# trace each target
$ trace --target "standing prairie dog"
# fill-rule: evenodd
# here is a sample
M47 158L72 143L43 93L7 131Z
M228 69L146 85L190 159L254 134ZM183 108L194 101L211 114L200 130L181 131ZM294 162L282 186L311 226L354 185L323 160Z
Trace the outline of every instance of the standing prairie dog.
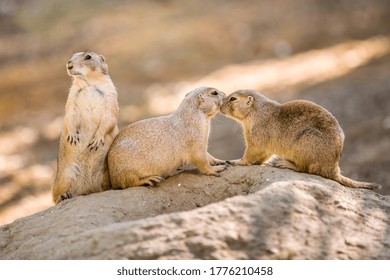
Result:
M298 100L280 104L267 98L256 91L250 90L240 90L226 97L221 108L222 113L240 122L243 126L246 144L246 149L242 159L229 162L240 165L261 164L275 154L270 163L278 167L291 169L295 171L314 174L334 180L348 187L374 189L381 188L379 184L354 181L340 174L339 161L343 150L344 134L337 120L332 114L322 107L309 101Z
M73 78L65 109L65 114L62 133L60 139L58 154L57 171L52 193L53 199L56 204L65 199L80 195L84 195L109 189L110 185L107 163L107 155L109 148L118 132L117 119L119 112L116 89L108 73L108 67L103 56L90 52L81 52L74 54L66 66L68 74Z
M120 189L144 185L153 186L163 181L167 177L174 174L179 167L189 163L194 164L203 174L218 176L218 173L226 168L225 161L216 159L207 152L208 141L210 126L210 121L218 112L223 99L226 95L218 90L211 88L201 87L188 93L175 112L170 115L142 120L132 124L121 130L111 147L108 156L108 162L111 184L114 189Z

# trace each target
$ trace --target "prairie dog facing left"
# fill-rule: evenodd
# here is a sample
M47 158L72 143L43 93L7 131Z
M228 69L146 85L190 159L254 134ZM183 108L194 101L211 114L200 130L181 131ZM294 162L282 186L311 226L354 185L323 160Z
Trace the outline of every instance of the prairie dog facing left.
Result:
M226 168L225 161L216 159L207 152L208 141L210 126L210 121L218 112L225 94L213 88L201 87L188 93L175 112L170 115L147 119L131 124L120 131L110 149L108 156L108 162L111 184L114 189L120 189L144 185L153 186L163 181L167 177L173 175L179 167L191 163L199 169L202 174L218 176L218 173Z
M107 163L107 154L114 137L118 134L117 120L119 113L119 108L116 89L108 73L108 66L103 56L92 52L80 52L74 54L66 65L67 71L73 80L65 107L65 114L62 133L60 139L57 162L57 172L52 192L53 200L56 204L65 199L80 195L84 195L109 189L110 185Z
M224 99L221 112L229 117L234 119L241 123L243 127L246 145L246 149L242 159L230 161L231 163L241 165L262 164L274 155L270 162L274 166L317 175L336 181L345 186L356 188L379 189L381 185L373 183L355 181L340 174L339 162L344 144L344 134L336 118L324 108L312 102L301 100L296 100L280 104L253 90L241 90L233 93Z

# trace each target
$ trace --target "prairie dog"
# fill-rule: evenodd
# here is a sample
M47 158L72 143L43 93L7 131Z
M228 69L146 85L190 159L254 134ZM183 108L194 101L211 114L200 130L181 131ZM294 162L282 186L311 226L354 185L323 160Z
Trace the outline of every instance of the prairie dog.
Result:
M270 162L274 166L291 169L295 171L315 174L338 182L347 187L377 189L382 187L378 184L355 181L341 175L339 165L339 161L343 150L344 134L336 118L324 108L312 102L301 100L296 100L281 104L269 99L254 90L240 90L226 97L221 108L222 113L240 122L243 126L246 148L242 159L229 162L240 165L261 164L274 155Z
M218 173L226 168L225 161L219 160L211 156L207 151L210 126L210 121L218 112L225 94L213 88L201 87L188 93L175 112L170 115L147 119L131 124L120 131L110 149L108 156L108 162L111 184L114 189L119 189L143 185L154 186L161 182L167 177L174 174L179 167L189 163L194 164L203 174L218 176Z
M57 172L52 192L53 200L56 204L65 199L80 195L84 195L105 190L110 186L107 162L107 155L109 148L118 132L117 119L119 112L116 89L108 73L108 67L103 56L92 52L82 52L74 54L66 66L68 74L74 79L67 99L62 133L60 137L57 164Z

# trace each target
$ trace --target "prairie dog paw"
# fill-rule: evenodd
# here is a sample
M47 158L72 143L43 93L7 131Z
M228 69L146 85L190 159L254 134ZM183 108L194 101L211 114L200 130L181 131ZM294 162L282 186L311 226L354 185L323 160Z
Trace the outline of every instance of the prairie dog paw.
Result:
M63 194L58 198L58 203L65 200L73 198L75 196L72 194L73 193L67 192Z
M202 172L205 176L206 175L220 177L220 174L217 173L220 172L226 169L228 167L225 165L219 165L217 166L211 166L209 170Z
M209 164L213 166L218 165L223 165L227 164L227 161L226 160L222 160L215 158L211 155L208 153L207 152L207 157Z
M66 140L71 144L69 145L73 145L73 143L76 147L77 143L80 143L80 138L79 131L74 132L76 133L68 133Z
M95 135L92 139L88 146L86 147L91 151L95 149L95 151L97 151L99 147L104 146L105 142L104 141L104 136L100 137L98 137Z
M227 163L234 166L238 165L242 166L246 166L251 165L251 164L247 162L242 159L239 159L235 160L231 160L227 161Z
M219 172L224 171L227 167L227 165L226 164L222 165L212 166L212 168L215 172Z
M216 159L214 161L210 161L210 164L213 166L224 165L228 164L228 162L224 160L220 160Z
M152 187L156 186L161 183L164 182L164 178L163 178L159 176L151 176L147 178L146 177L144 181L145 181L143 185L149 186Z

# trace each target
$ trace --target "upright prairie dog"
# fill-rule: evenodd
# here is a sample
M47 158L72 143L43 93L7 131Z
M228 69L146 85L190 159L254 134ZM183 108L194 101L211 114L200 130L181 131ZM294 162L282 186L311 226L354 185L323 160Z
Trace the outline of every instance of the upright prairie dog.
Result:
M188 93L175 112L170 115L142 120L132 124L121 130L111 147L108 156L108 162L111 184L114 189L120 189L144 185L153 186L163 181L167 177L174 174L179 167L189 163L194 164L203 174L218 176L218 173L226 168L225 161L216 159L207 152L208 141L210 126L210 121L218 112L225 94L213 88L200 87Z
M348 187L374 189L381 188L379 184L354 181L341 175L339 165L339 161L343 150L344 134L337 120L332 114L322 107L309 101L297 100L281 104L269 99L254 90L240 90L226 97L221 108L222 113L240 122L243 126L246 144L246 149L242 159L231 161L231 163L240 165L261 164L275 154L270 163L278 167L291 169L295 171L314 174L334 180Z
M68 74L73 78L65 109L65 114L62 133L60 139L58 154L57 171L52 193L53 199L56 204L65 199L80 195L84 195L109 189L110 185L107 163L107 155L109 148L118 132L117 119L119 112L116 89L108 73L108 67L103 56L92 52L81 52L74 54L66 66Z

